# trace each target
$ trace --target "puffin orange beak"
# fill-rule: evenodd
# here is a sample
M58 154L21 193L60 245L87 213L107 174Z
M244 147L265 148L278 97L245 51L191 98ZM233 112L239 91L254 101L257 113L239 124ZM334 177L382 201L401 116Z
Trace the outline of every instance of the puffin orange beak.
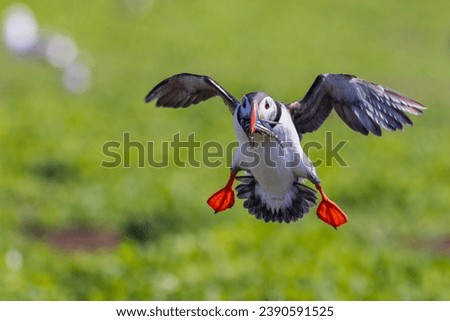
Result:
M252 134L253 135L255 131L255 128L257 120L257 113L258 103L257 101L253 101L251 107L250 127L250 134Z

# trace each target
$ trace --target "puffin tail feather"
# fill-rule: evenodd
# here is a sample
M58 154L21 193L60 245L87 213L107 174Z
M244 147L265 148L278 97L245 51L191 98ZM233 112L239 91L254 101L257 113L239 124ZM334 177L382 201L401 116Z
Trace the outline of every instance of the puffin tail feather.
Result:
M302 218L305 214L309 212L310 208L315 206L317 201L316 191L298 182L294 182L291 189L288 193L291 197L291 199L286 201L286 206L275 209L269 206L264 200L256 191L258 183L252 175L248 175L244 176L239 176L235 178L241 183L236 188L238 198L245 199L243 206L248 209L249 213L253 215L258 219L262 219L266 222L272 222L287 223L294 222Z

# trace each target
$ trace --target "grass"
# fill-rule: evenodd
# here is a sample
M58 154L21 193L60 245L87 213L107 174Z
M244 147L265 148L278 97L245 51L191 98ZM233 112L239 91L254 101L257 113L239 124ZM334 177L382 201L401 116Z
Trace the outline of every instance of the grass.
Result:
M0 50L2 69L0 76L0 207L0 300L391 300L450 300L450 289L449 150L446 142L449 136L447 103L450 99L448 12L446 0L414 4L409 1L317 1L301 5L296 1L230 1L223 3L208 1L155 1L148 11L127 12L121 1L99 1L83 4L72 1L59 2L27 1L41 26L71 35L85 54L93 71L92 88L82 95L71 94L61 85L59 72L44 62L12 56L3 46ZM329 195L349 214L349 223L336 231L317 220L312 212L296 224L266 224L247 214L239 200L230 211L214 216L204 201L227 181L227 168L177 168L172 161L166 169L137 168L137 153L133 150L130 168L102 168L102 145L108 141L121 141L124 132L130 132L133 140L162 142L178 132L184 138L194 131L200 142L215 140L225 145L235 139L228 111L217 98L187 110L162 110L143 103L144 94L161 79L179 72L191 72L210 75L237 97L254 90L268 91L275 99L293 101L302 97L319 72L348 72L406 93L429 107L422 117L414 117L414 127L401 132L384 134L382 138L360 136L347 128L337 117L331 117L319 132L305 136L303 142L325 140L325 131L333 131L333 140L349 140L341 154L349 166L322 166L317 169ZM58 236L72 230L93 232L64 243ZM86 248L80 240L92 235L96 249ZM325 157L323 151L312 151L311 158ZM12 1L3 1L0 8L6 8Z

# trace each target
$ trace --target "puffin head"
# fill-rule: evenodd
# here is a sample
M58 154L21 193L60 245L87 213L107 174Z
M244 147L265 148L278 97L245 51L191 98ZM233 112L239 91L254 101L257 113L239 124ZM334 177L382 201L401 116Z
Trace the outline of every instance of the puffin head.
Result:
M268 135L277 139L276 135L273 131L273 127L278 123L281 115L281 108L270 96L263 92L253 92L245 95L243 98L237 114L239 123L251 142L254 141L254 134L257 133Z

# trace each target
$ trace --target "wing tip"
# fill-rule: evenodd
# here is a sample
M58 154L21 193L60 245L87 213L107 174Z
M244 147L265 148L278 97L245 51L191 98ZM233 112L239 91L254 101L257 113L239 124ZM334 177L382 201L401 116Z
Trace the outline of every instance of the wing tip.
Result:
M154 98L153 96L152 98L151 92L145 96L144 101L146 103L150 103Z
M394 100L395 103L402 105L402 107L406 109L407 112L414 115L418 115L424 113L422 112L428 108L421 103L410 97L395 90L385 87L383 87L384 91L387 95L388 99L392 99L393 98L397 100L397 101Z

